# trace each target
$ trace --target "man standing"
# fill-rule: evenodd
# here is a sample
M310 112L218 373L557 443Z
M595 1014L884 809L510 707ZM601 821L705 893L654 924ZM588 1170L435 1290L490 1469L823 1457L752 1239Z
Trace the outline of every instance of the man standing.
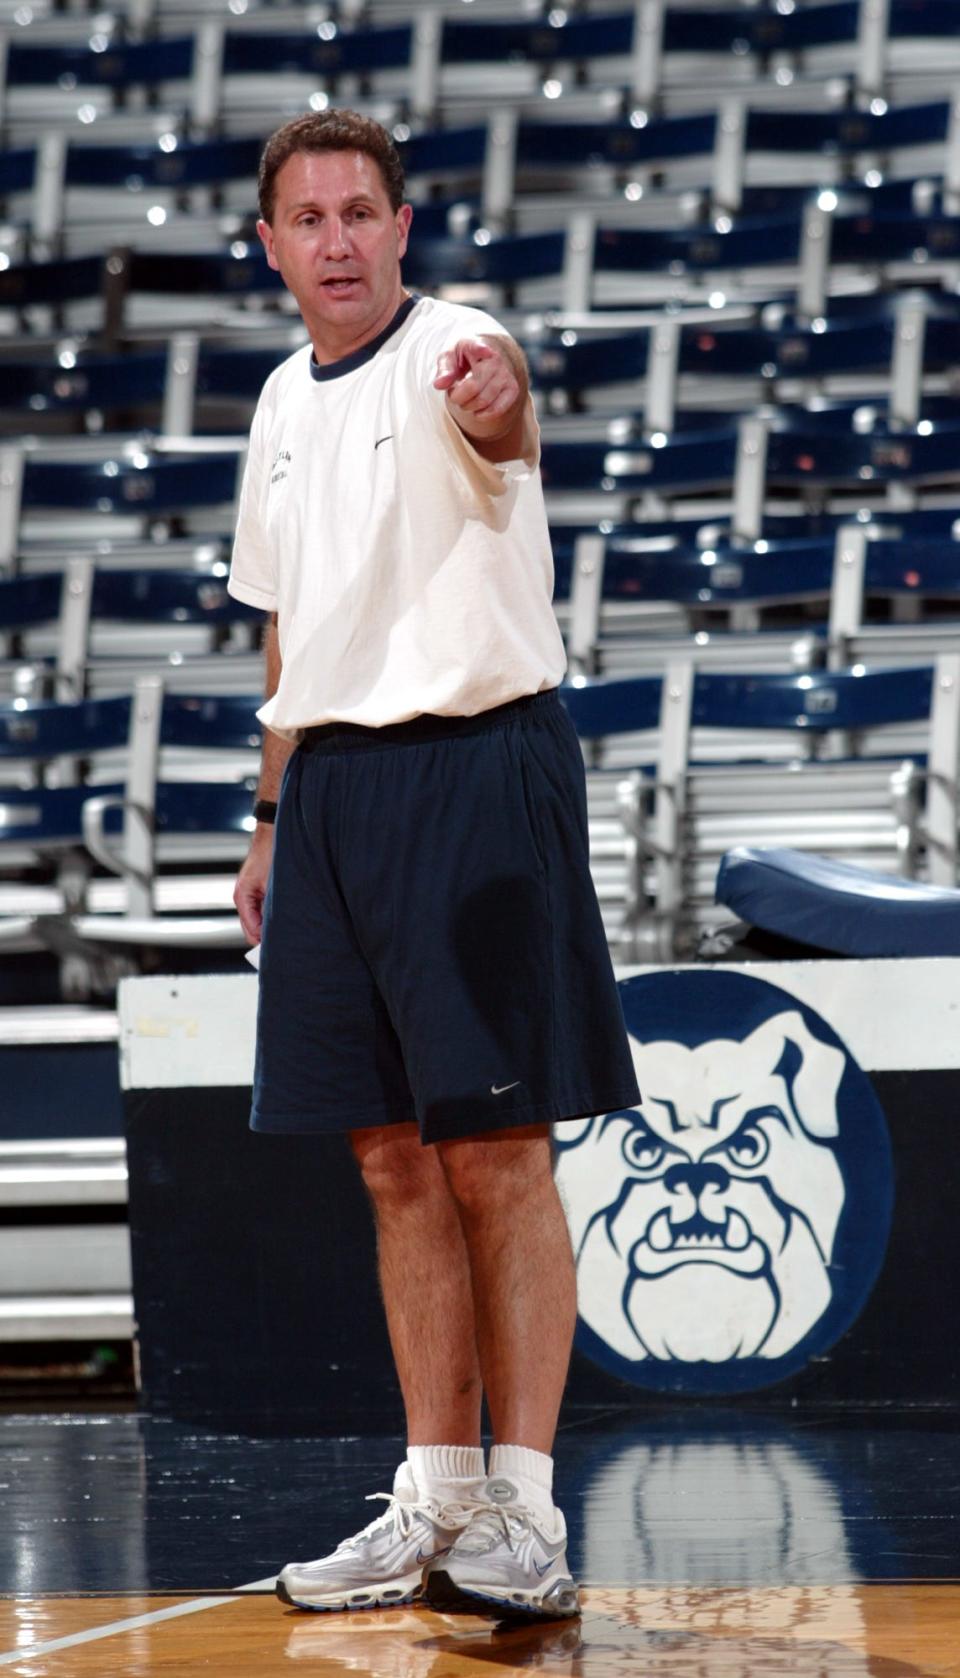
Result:
M552 1175L550 1124L637 1103L632 1063L589 868L583 765L575 735L555 692L566 663L552 608L552 562L537 468L538 436L521 351L485 313L407 294L399 272L412 217L395 148L380 125L347 110L295 118L269 139L260 165L260 239L298 305L312 341L268 378L253 423L230 582L232 594L267 611L265 741L254 836L234 897L247 937L262 942L253 1128L270 1133L347 1131L375 1210L382 1294L406 1413L408 1446L384 1514L321 1560L287 1565L277 1585L282 1600L313 1609L387 1605L422 1596L439 1606L552 1618L578 1612L562 1516L552 1502L552 1447L575 1321L575 1276L567 1229ZM487 1473L479 1438L484 1393L495 1439Z

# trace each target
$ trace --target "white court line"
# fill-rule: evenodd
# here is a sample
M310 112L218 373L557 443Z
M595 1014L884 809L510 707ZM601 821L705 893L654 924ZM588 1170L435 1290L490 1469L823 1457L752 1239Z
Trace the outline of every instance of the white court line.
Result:
M113 1622L42 1643L27 1645L15 1650L0 1653L0 1666L31 1660L59 1651L218 1607L237 1601L242 1595L272 1590L275 1584L275 1577L239 1586L236 1591L218 1596L205 1596L176 1606Z

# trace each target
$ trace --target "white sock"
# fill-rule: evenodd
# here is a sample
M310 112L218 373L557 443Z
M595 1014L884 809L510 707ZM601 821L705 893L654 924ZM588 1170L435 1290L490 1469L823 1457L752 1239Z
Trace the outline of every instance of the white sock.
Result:
M527 1447L508 1444L495 1444L490 1451L489 1478L502 1475L517 1483L526 1507L552 1525L557 1517L552 1495L553 1469L553 1458Z
M432 1498L441 1503L465 1501L485 1478L484 1452L481 1447L471 1447L448 1445L425 1446L407 1446L407 1460L417 1486Z

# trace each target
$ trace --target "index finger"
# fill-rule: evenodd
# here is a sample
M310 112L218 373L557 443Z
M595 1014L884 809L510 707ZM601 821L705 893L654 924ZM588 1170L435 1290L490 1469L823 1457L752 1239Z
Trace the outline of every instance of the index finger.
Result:
M440 353L437 360L437 367L434 379L434 388L445 389L455 382L465 368L465 364L461 365L458 345L455 349L446 351Z

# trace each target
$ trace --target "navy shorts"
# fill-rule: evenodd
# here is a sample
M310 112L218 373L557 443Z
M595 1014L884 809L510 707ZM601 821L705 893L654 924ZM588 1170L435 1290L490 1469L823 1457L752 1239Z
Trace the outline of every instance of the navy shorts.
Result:
M468 718L425 717L379 729L337 724L311 730L287 763L279 804L272 871L264 908L253 1129L281 1133L324 1133L416 1121L424 1144L632 1107L639 1098L623 1017L590 871L583 762L573 726L554 690Z

